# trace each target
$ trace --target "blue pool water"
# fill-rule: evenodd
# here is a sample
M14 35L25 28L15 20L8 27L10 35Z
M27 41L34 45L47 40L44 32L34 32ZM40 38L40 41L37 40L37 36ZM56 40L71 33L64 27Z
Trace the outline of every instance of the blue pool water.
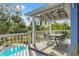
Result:
M5 51L0 52L0 56L9 56L21 51L27 48L23 46L18 46L16 47L10 47L10 49L6 49Z

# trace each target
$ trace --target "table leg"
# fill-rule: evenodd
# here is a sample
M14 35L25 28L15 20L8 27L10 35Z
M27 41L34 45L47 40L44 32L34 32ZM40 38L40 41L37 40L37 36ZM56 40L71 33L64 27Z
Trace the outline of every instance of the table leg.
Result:
M55 36L55 41L58 47L58 44Z

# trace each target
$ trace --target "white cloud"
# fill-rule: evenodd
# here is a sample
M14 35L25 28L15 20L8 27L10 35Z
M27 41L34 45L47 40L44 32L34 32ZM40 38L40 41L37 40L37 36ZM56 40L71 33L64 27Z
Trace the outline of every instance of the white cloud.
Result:
M22 7L20 8L25 9L25 6L23 5L20 6Z
M20 11L21 10L25 9L25 6L23 5L18 5L17 4L16 9Z
M25 24L29 26L30 24L30 22L25 15L20 16L24 19L24 22L27 23Z

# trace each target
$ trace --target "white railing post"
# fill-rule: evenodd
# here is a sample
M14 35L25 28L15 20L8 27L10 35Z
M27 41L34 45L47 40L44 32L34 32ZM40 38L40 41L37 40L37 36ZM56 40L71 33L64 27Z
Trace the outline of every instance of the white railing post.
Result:
M50 34L52 29L51 26L51 21L50 23Z
M35 17L31 18L33 19L32 24L32 44L35 45Z

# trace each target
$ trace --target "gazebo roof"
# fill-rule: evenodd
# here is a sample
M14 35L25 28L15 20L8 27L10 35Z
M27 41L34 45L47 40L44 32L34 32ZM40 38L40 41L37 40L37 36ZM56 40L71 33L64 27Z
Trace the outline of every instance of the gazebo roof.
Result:
M43 20L44 19L46 20L55 19L53 20L58 19L66 19L70 17L70 4L56 3L49 3L51 4L47 4L43 6L32 11L26 14L26 16L37 17Z

